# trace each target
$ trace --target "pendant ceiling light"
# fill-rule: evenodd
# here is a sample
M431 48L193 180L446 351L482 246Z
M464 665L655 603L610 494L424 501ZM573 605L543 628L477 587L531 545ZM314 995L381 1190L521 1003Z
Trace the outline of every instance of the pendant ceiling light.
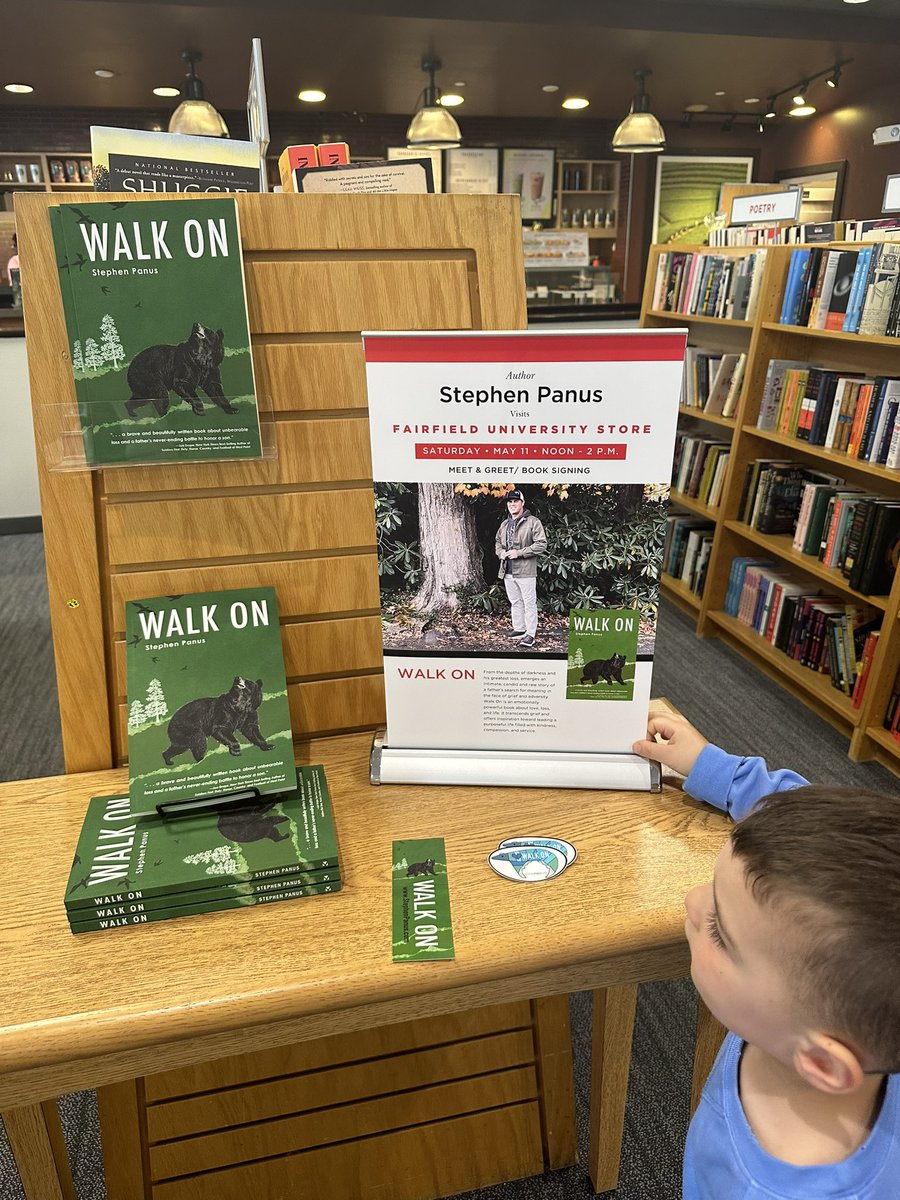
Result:
M195 63L203 59L200 51L185 50L181 57L190 65L182 90L182 101L173 113L168 126L168 131L174 133L216 137L228 137L228 128L220 114L205 98L203 85L195 72Z
M426 149L440 149L459 147L461 140L461 134L458 124L452 114L440 104L441 92L435 83L435 72L441 68L441 62L438 58L426 59L421 62L422 70L429 74L429 83L420 95L416 111L408 127L406 136L408 144Z
M666 147L665 134L659 121L649 110L649 99L644 90L644 79L653 72L648 69L638 69L633 72L635 78L638 82L638 93L633 99L629 113L617 128L612 140L612 150L624 153L650 153L663 151Z

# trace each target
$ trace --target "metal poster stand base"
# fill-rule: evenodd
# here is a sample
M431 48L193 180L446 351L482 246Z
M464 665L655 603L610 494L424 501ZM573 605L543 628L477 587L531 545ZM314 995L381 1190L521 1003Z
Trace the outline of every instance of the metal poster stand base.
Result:
M374 785L396 783L449 785L539 787L649 791L661 791L661 772L659 764L628 753L600 753L452 750L392 747L385 744L386 730L375 734L370 758L370 783Z

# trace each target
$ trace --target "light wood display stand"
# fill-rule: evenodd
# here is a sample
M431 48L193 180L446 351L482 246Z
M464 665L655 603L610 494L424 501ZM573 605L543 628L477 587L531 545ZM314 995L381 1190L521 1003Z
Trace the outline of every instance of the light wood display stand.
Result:
M36 193L17 197L17 210L50 598L66 771L94 771L122 764L127 755L123 601L162 594L274 585L279 601L293 729L303 737L375 728L384 721L379 602L361 329L515 329L525 327L524 280L518 204L512 197L240 196L238 202L258 392L275 419L276 460L65 472L47 470L65 415L60 400L75 402L47 211L60 197ZM292 1153L316 1146L304 1158L310 1194L348 1199L375 1193L346 1166L376 1146L381 1161L398 1161L391 1197L408 1198L456 1192L574 1161L574 1127L567 999L563 996L330 1037L267 1055L249 1054L212 1066L198 1085L195 1070L176 1070L99 1090L111 1200L208 1195L201 1183L173 1185L162 1180L201 1168L174 1162L178 1144L150 1152L150 1143L220 1129L218 1159L246 1183L245 1161L282 1152L287 1142L258 1143L247 1127L282 1113L310 1112L290 1136ZM261 1199L284 1194L271 1169L247 1189ZM80 205L136 197L74 192L65 199ZM358 1102L344 1121L318 1111L339 1099ZM408 1133L410 1107L429 1123L427 1137ZM253 955L271 949L248 942L237 970L252 970ZM204 1098L159 1107L161 1100L200 1090ZM455 1083L436 1097L429 1085L448 1077ZM170 927L171 953L178 955L178 922Z
M674 247L661 245L650 248L640 324L650 328L688 325L690 343L748 355L742 391L734 418L707 415L691 407L680 412L719 439L731 438L731 451L721 503L715 509L673 490L672 504L713 521L715 532L703 598L696 596L682 581L663 575L662 591L696 620L698 636L718 636L849 738L849 755L853 760L876 759L892 771L900 774L900 743L881 726L900 661L900 570L888 596L864 596L852 589L842 573L792 549L790 535L767 535L737 520L746 465L756 458L790 459L845 478L849 484L893 498L900 497L900 473L774 432L755 428L768 364L771 359L807 360L822 367L874 375L897 375L900 340L782 325L778 323L793 246L768 246L755 320L748 322L655 311L652 306L658 258ZM803 667L723 610L731 562L737 556L761 551L791 570L807 577L813 587L871 605L885 614L862 706L854 708L849 697L831 686L830 677ZM752 253L753 247L713 248L684 247L701 253L741 256ZM840 248L860 248L856 242Z

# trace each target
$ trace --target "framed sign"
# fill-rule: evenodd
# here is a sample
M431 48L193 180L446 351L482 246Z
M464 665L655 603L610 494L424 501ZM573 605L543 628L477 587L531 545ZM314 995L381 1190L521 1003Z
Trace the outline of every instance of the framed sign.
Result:
M750 183L753 174L754 158L750 156L659 155L656 159L656 171L653 200L652 243L698 245L707 241L708 231L703 219L706 215L718 211L721 188L728 183Z
M889 213L900 212L900 174L887 175L882 208L882 213Z
M831 162L784 169L775 172L775 180L781 184L801 186L802 198L799 220L802 224L821 223L835 220L839 217L847 164L845 159Z
M386 156L388 160L430 159L432 166L432 171L434 190L437 194L443 191L443 168L442 151L438 149L427 149L409 146L387 147Z
M523 222L550 221L553 215L555 164L555 151L551 149L533 149L503 148L501 192L517 194L521 197L521 215Z
M446 151L446 192L456 194L497 194L499 181L499 150L495 148L451 148Z

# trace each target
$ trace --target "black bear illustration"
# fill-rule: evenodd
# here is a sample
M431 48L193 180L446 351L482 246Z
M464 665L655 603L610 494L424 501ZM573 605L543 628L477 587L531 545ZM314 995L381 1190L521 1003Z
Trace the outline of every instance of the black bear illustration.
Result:
M626 664L626 657L621 654L615 654L607 660L593 660L585 665L580 681L583 684L589 682L593 685L601 678L608 684L614 680L625 687L625 682L622 677L622 670Z
M202 697L189 702L175 712L168 725L168 734L171 744L163 753L165 764L171 766L174 757L189 749L198 763L206 754L208 738L212 737L226 746L231 754L237 756L242 752L234 734L237 730L262 751L272 750L272 745L265 741L259 730L257 712L262 700L262 680L248 680L237 676L228 692L215 697Z
M278 829L279 824L289 819L283 814L275 814L270 811L277 801L272 801L265 805L239 809L226 810L219 815L217 823L219 832L225 837L233 841L246 843L267 839L276 842L289 838L290 833Z
M433 858L409 865L407 872L407 877L413 877L421 875L435 875L435 861Z
M128 369L127 380L133 396L124 404L130 416L136 416L136 410L148 403L152 403L160 416L165 416L170 406L169 392L173 391L190 405L195 414L202 414L205 408L196 391L200 387L224 412L233 413L238 411L224 396L219 368L224 356L224 335L222 329L212 330L196 321L187 341L175 345L159 344L141 350L133 359Z

